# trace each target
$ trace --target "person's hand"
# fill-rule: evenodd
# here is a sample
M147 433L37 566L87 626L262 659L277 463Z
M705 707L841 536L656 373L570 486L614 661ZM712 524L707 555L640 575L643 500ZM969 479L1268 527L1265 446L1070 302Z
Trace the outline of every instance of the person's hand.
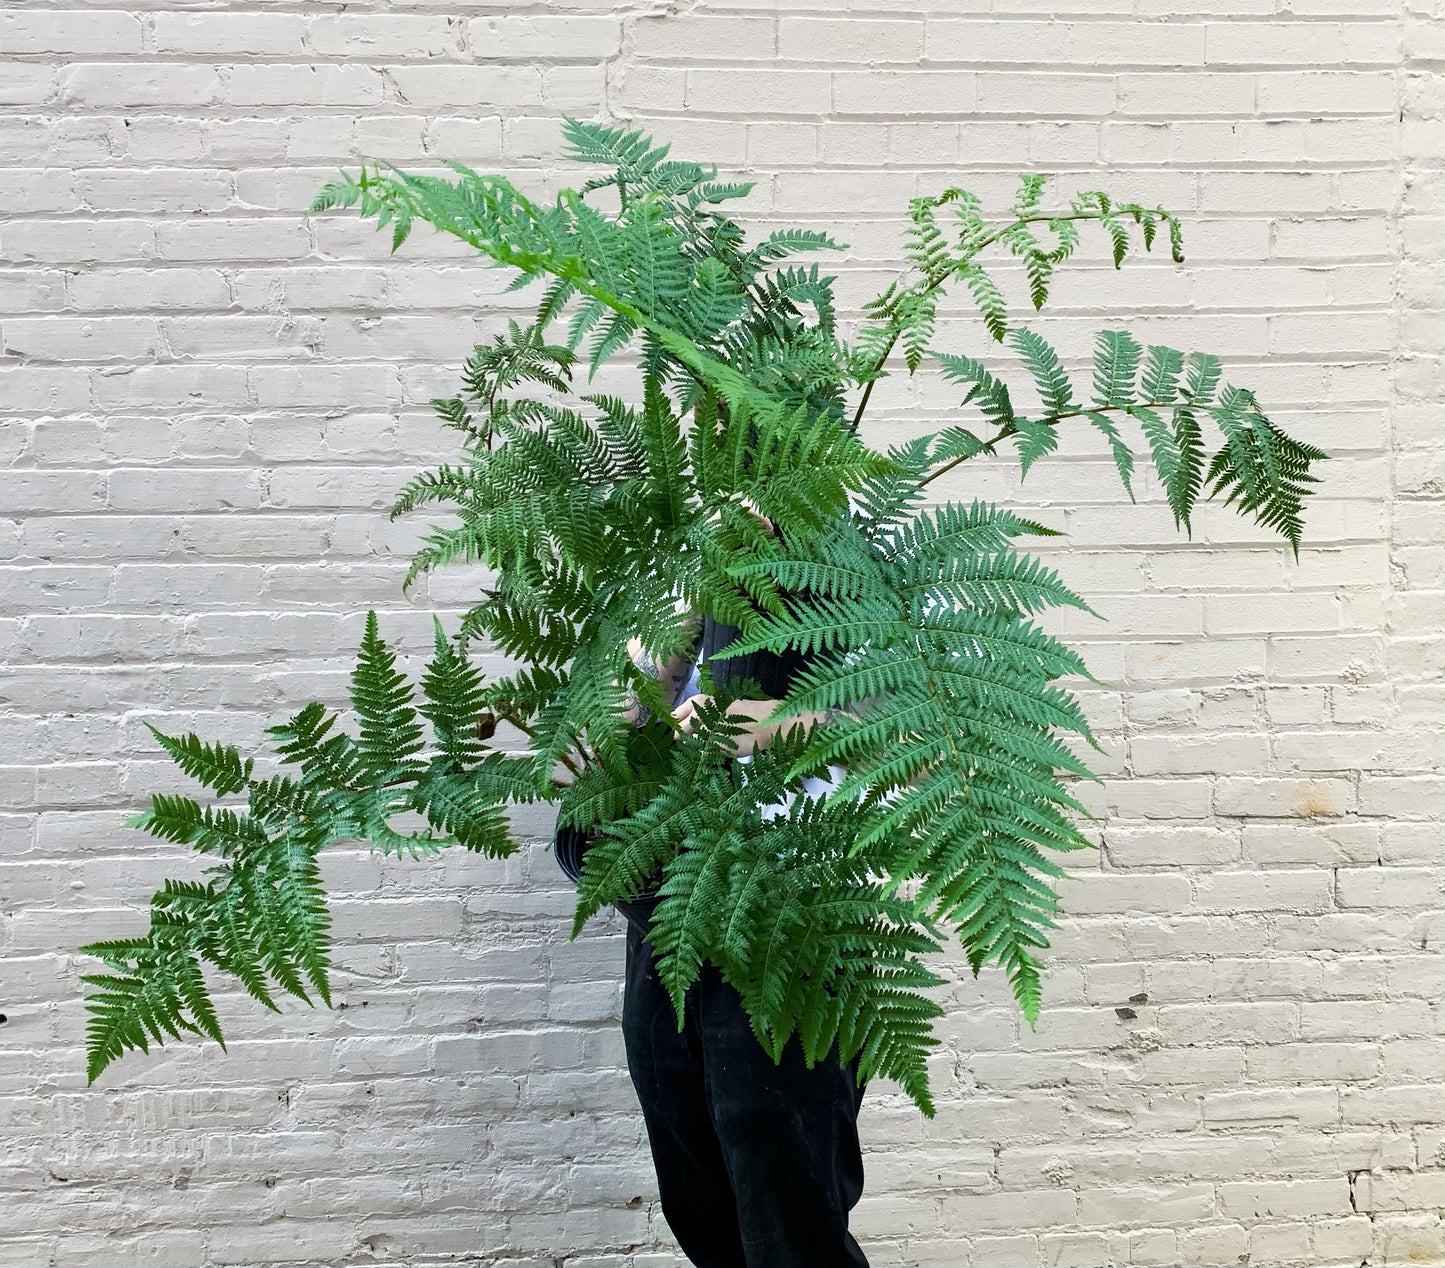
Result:
M742 506L753 519L757 521L766 532L772 533L775 527L772 520L763 514L751 498L745 496L739 500Z
M745 729L735 738L739 754L744 755L769 746L780 732L799 725L806 727L825 720L825 711L805 710L776 721L766 721L780 702L774 699L738 699L729 706L728 717L747 719ZM682 731L691 733L697 726L697 707L712 697L700 693L691 697L673 710L673 716Z
M739 755L745 755L769 745L783 726L792 724L792 720L770 723L764 721L774 710L779 701L771 699L756 700L739 698L729 706L728 717L736 719L747 719L747 724L743 732L735 737ZM712 698L708 695L701 694L690 697L672 711L681 731L690 733L697 727L698 707Z

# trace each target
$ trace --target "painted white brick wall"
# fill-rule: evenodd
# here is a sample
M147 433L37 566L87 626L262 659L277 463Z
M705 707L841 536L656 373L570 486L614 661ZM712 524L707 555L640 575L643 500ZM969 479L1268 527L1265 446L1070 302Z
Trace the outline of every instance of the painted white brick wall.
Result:
M864 1101L868 1185L854 1222L876 1264L1445 1264L1445 958L1445 551L1442 330L1445 301L1445 11L1436 0L741 0L697 4L390 0L331 6L225 0L208 7L7 0L0 26L0 1012L0 1264L675 1264L620 1047L620 923L602 920L568 943L569 891L540 846L496 866L462 855L409 865L344 850L328 861L341 944L337 1011L270 1016L231 993L222 1003L231 1049L176 1044L83 1086L78 942L138 931L143 901L162 878L195 867L119 824L151 791L181 786L142 722L256 744L264 727L317 694L338 704L365 608L383 608L385 635L424 652L432 610L458 611L473 583L455 572L403 600L399 581L424 519L388 523L384 508L407 475L454 452L426 409L475 340L522 303L454 245L419 232L395 259L360 221L298 215L323 179L364 154L418 167L445 157L555 185L558 113L640 121L690 154L756 180L751 220L826 224L853 244L837 271L855 302L892 273L907 197L959 182L999 201L1021 168L1171 207L1185 219L1189 263L1108 266L1097 243L1061 277L1045 327L1076 355L1101 323L1220 354L1289 427L1333 453L1298 563L1270 537L1211 507L1184 542L1152 485L1131 508L1095 447L1074 444L1020 484L1007 465L960 472L948 494L998 497L1069 531L1054 560L1110 621L1068 623L1102 683L1087 700L1105 744L1096 857L1077 862L1038 1031L1022 1028L994 972L977 982L953 962L932 1123L881 1084ZM876 434L941 418L953 401L934 381L897 379L880 392ZM943 339L978 338L962 320Z

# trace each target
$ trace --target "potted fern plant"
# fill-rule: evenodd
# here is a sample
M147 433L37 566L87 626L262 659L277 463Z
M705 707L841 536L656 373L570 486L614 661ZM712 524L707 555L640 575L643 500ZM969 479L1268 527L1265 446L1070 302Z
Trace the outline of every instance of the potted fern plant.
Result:
M440 625L417 695L369 614L351 680L355 735L318 701L270 731L287 772L256 779L251 756L192 735L155 737L180 767L226 805L158 794L131 825L209 856L205 882L170 881L152 900L148 933L82 948L107 968L88 977L90 1079L127 1051L189 1032L223 1040L202 966L233 976L268 1009L280 992L328 1001L328 912L316 856L332 842L361 839L386 852L419 857L452 845L498 857L514 850L507 808L542 799L593 842L581 866L574 933L603 906L660 886L651 943L676 1008L706 962L738 990L760 1043L776 1056L796 1036L811 1063L836 1047L865 1077L890 1076L930 1115L925 1061L934 1043L931 956L957 937L974 969L1001 966L1026 1017L1036 1018L1061 856L1085 846L1066 779L1090 777L1067 738L1094 738L1063 678L1089 672L1077 653L1035 623L1041 611L1087 603L1017 542L1052 531L985 501L928 503L935 480L965 463L1013 451L1025 472L1071 427L1094 428L1129 490L1139 437L1181 528L1203 496L1217 496L1300 547L1302 505L1323 452L1282 433L1248 390L1224 384L1216 357L1141 344L1123 330L1099 332L1089 386L1076 386L1051 344L1011 315L988 268L996 253L1021 261L1035 310L1087 227L1107 233L1117 267L1138 240L1182 259L1179 222L1168 212L1087 192L1047 210L1043 177L1023 176L1015 204L994 216L962 188L910 202L906 273L870 302L851 340L836 322L832 277L795 257L838 247L814 229L783 229L752 243L722 208L749 191L633 132L568 120L568 156L603 171L543 205L502 179L454 165L451 179L369 167L324 188L312 211L351 206L391 230L394 251L424 221L541 290L533 320L475 351L457 396L433 404L462 437L460 458L409 482L392 514L443 502L459 522L431 530L407 578L458 560L484 562L494 580L450 634ZM699 613L742 630L725 655L809 653L773 717L803 718L743 768L733 757L736 691L720 687L685 733L672 722L665 690L626 653L632 638L656 661L688 653ZM897 352L907 373L937 372L960 389L959 422L880 451L862 441L862 424ZM1040 403L1024 413L1007 383L975 356L932 346L936 313L959 290L977 307L988 336L1023 363ZM624 351L635 354L638 390L627 400L587 391L584 379ZM516 659L518 672L488 683L468 655L478 639ZM804 781L832 763L847 772L833 791L809 796ZM641 726L628 721L629 692L651 713ZM523 749L498 745L498 727L525 737ZM426 828L395 827L402 811L425 816Z

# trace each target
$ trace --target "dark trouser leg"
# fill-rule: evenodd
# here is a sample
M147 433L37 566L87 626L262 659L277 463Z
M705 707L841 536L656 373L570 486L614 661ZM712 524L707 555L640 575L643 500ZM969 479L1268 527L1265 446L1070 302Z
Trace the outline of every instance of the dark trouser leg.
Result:
M629 927L624 1026L629 1066L645 1115L666 1218L686 1255L702 1268L867 1268L867 1261L847 1229L848 1213L862 1193L863 1176L856 1120L862 1094L850 1070L829 1059L808 1070L795 1040L776 1066L755 1039L738 996L709 965L688 995L684 1032L678 1033L672 1006L653 969L651 951L636 928Z
M703 1053L696 1025L696 990L689 992L685 1029L679 1033L671 1002L655 971L650 950L637 927L629 922L623 1017L623 1030L629 1070L643 1111L659 1185L663 1214L683 1251L697 1268L746 1268L731 1183L709 1112L703 1069Z
M809 1070L797 1039L791 1040L776 1065L755 1038L738 995L712 966L705 966L699 985L700 1023L712 1120L732 1179L747 1268L867 1268L867 1260L847 1228L848 1216L864 1188L857 1119L863 1091L855 1082L855 1068L839 1066L835 1052Z

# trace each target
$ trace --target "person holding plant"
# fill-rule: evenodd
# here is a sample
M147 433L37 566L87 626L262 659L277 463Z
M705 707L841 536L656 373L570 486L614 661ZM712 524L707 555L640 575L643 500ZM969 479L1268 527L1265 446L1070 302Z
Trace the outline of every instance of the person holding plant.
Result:
M697 1268L866 1268L867 1260L848 1228L848 1216L863 1190L863 1166L857 1120L863 1092L856 1059L840 1063L836 1047L821 1061L809 1064L795 1040L775 1063L758 1043L741 998L716 967L707 965L687 993L681 1027L647 938L660 897L654 892L616 902L627 919L623 1031L629 1071L643 1111L665 1218L683 1251ZM641 669L671 687L673 723L685 734L697 725L708 696L701 693L699 667L706 666L715 685L725 688L751 678L759 692L730 701L728 715L743 725L733 737L740 764L771 743L784 723L768 720L805 658L764 653L733 660L709 661L741 632L707 618L700 623L696 665L682 655L657 665L633 639L628 654ZM804 794L818 797L838 781L811 779ZM644 710L634 697L628 707L633 721L643 721ZM820 712L792 720L801 725L823 720Z
M452 636L438 622L418 697L369 612L350 684L357 736L318 700L270 731L286 770L263 779L234 747L154 733L179 766L222 798L245 795L244 809L160 793L130 824L209 856L206 881L166 881L143 936L88 945L107 972L86 975L90 1079L125 1052L189 1032L223 1038L203 964L231 974L266 1007L277 990L330 1002L330 918L317 855L332 842L358 840L412 858L454 844L495 858L514 852L508 809L540 799L558 804L558 860L573 859L578 895L572 933L614 902L631 918L624 1031L671 1225L699 1268L828 1268L865 1262L845 1224L862 1185L855 1119L864 1082L885 1077L932 1117L928 1069L943 978L924 962L956 939L973 971L1002 967L1026 1020L1037 1019L1062 853L1089 848L1067 779L1094 777L1067 739L1096 743L1067 678L1089 674L1081 657L1034 621L1049 608L1090 606L1016 541L1057 531L984 501L934 501L944 476L1013 448L1025 473L1075 427L1095 429L1131 495L1136 454L1123 427L1138 427L1177 525L1186 528L1200 499L1217 496L1299 547L1319 450L1282 432L1249 391L1224 383L1219 359L1099 331L1086 396L1046 338L1018 323L984 261L997 250L1018 259L1035 310L1088 222L1104 229L1118 267L1138 231L1182 261L1179 221L1169 213L1088 191L1046 210L1043 177L1024 175L1015 203L996 218L959 187L909 201L908 271L867 304L851 340L839 330L830 276L784 261L839 245L817 229L779 229L753 244L719 206L748 192L633 131L567 120L568 156L605 171L541 205L504 179L454 165L456 180L371 168L326 187L312 210L357 205L402 244L418 222L456 236L525 283L546 282L533 321L478 347L463 369L464 392L432 404L465 438L462 460L410 480L392 514L447 502L459 521L430 531L406 579L457 561L484 563L492 579ZM859 424L896 351L909 375L928 365L962 388L961 421L874 450ZM968 290L987 338L1016 352L1032 379L1028 409L981 359L931 347L940 304L952 284ZM632 347L640 386L631 401L584 390L574 380L584 349L589 372ZM676 661L700 645L705 691L679 700ZM488 683L468 652L477 639L519 667ZM428 826L404 832L392 820L419 813Z

